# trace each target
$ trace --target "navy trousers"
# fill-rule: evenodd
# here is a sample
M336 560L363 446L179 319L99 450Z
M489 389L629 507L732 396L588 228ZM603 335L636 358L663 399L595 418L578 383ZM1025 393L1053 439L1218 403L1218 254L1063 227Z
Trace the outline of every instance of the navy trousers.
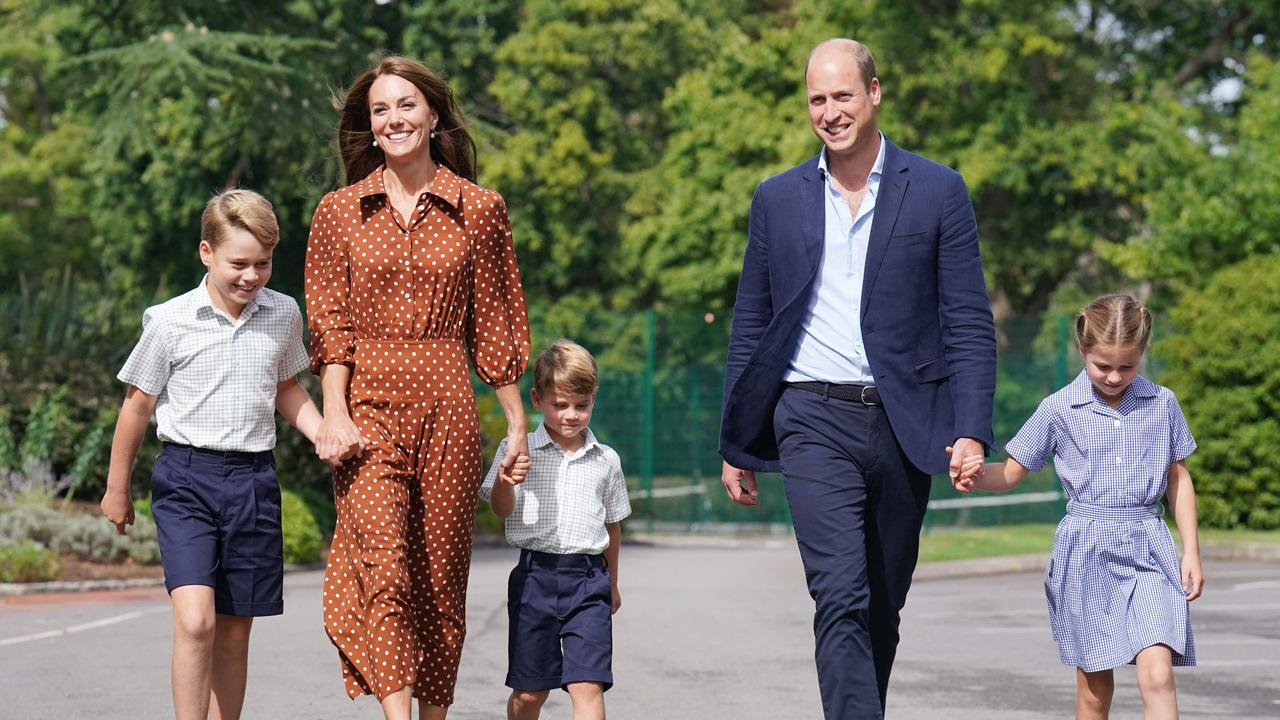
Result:
M911 465L896 440L883 407L827 397L804 389L786 388L773 415L785 488L810 593L815 602L815 654L824 713L827 720L883 718L888 682L899 638L899 614L904 605L918 555L920 531L928 499L931 478Z

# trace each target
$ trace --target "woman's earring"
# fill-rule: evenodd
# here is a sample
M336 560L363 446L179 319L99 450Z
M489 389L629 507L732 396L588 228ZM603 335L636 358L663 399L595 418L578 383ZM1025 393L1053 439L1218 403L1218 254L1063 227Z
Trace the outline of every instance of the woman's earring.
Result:
M372 146L376 148L377 147L377 143L376 138L372 141Z
M434 139L436 136L436 132L434 128L433 127L429 135L430 139Z

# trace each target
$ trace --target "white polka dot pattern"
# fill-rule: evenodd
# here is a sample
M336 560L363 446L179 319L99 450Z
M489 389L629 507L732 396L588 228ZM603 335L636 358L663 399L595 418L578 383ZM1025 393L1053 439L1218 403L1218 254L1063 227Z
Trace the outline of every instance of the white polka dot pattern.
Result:
M475 508L482 467L481 446L468 369L468 357L481 379L492 386L514 383L524 371L529 356L528 323L505 205L500 197L440 167L430 189L421 198L407 225L387 201L381 167L358 183L326 195L315 212L308 246L306 286L314 371L329 363L353 367L348 396L352 419L370 444L363 457L347 462L333 473L338 519L325 576L324 619L326 630L339 651L348 695L373 694L380 699L408 685L415 697L440 706L451 705L465 630L465 600Z

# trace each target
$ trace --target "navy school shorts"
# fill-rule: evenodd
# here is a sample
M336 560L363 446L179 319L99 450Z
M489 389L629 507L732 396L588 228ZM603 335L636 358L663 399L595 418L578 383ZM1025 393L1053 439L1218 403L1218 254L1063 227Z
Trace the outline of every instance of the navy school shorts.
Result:
M215 613L238 616L265 616L283 613L283 547L279 488L272 452L211 451L166 442L156 461L152 478L152 505L167 590L190 584L214 587Z
M505 685L517 690L535 691L563 688L574 682L600 682L606 691L613 685L612 664L611 583L602 555L580 554L557 555L522 549L519 562L510 575L508 593L509 636L508 647L509 667Z

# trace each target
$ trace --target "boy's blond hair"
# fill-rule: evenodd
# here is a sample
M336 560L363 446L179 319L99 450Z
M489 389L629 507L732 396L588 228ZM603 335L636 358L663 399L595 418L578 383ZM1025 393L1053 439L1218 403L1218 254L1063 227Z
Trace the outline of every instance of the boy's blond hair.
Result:
M1088 352L1097 345L1105 344L1120 347L1135 347L1142 351L1146 350L1151 334L1152 318L1148 309L1130 295L1114 294L1097 298L1083 309L1076 319L1076 333L1078 346L1082 352Z
M553 391L560 391L567 394L584 395L594 395L598 388L598 373L596 361L590 352L580 345L562 337L542 351L535 360L534 369L534 387L541 396Z
M265 197L251 190L239 189L228 189L214 195L207 203L202 215L201 239L214 249L223 241L225 229L234 227L247 231L267 250L273 250L279 241L279 226L271 204Z

